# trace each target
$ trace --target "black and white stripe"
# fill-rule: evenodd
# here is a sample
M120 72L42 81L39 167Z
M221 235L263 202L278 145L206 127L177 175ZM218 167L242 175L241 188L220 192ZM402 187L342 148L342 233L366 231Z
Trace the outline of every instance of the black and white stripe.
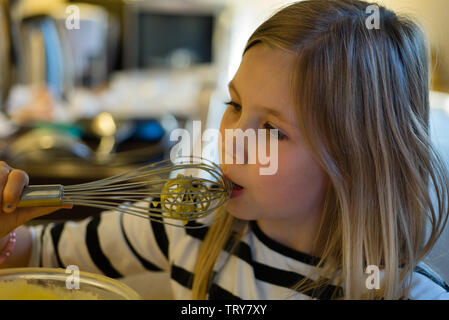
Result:
M64 267L70 264L75 264L85 271L100 273L113 278L118 278L138 273L149 273L157 275L165 271L170 273L173 296L178 299L190 299L194 276L193 272L199 248L207 233L208 227L197 229L184 229L116 212L105 212L99 215L76 223L70 222L50 225L46 227L35 227L37 247L41 248L34 265L46 267ZM248 232L238 241L232 238L221 253L215 266L212 281L209 287L208 299L328 299L342 296L343 288L333 285L323 286L313 292L297 293L291 288L310 274L318 262L317 258L288 248L270 239L260 230L255 222L250 222ZM449 299L448 288L446 284L434 280L422 270L416 270L419 272L412 296L413 299L438 297ZM189 222L188 226L199 226L207 220L199 222ZM315 280L308 279L307 284Z

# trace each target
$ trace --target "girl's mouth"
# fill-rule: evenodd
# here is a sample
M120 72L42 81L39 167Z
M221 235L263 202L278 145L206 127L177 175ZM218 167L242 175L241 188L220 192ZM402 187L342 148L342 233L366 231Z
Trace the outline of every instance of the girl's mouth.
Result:
M244 193L244 189L240 189L234 188L232 191L230 198L234 198L239 196Z
M243 187L233 182L232 183L232 188L235 189L240 190L245 189Z
M234 198L241 195L244 191L244 187L238 184L237 184L230 179L228 178L230 177L225 176L225 178L231 182L232 186L232 192L230 197L233 198Z

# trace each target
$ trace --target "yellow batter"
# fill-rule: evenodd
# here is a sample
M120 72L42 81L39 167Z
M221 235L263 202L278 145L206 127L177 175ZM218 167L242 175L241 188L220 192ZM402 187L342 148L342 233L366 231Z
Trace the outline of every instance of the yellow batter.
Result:
M27 283L27 280L14 280L12 281L0 281L0 299L5 300L99 300L98 296L92 293L82 291L74 289L68 289L64 287L44 287L34 284Z
M167 216L178 219L184 219L185 224L189 221L188 219L192 217L192 213L201 212L209 208L211 201L211 197L210 190L203 184L199 181L194 179L186 179L184 175L178 173L176 179L170 179L164 186L161 196L161 206L163 209L170 210L170 212L164 212ZM198 214L198 218L202 216L202 214Z

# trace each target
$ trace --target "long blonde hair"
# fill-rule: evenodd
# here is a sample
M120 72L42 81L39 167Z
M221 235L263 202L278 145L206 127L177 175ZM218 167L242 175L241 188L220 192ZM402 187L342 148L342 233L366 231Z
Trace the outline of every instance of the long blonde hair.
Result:
M296 101L298 124L308 148L329 176L330 182L316 244L322 251L321 260L316 269L320 280L307 285L304 281L291 289L303 292L337 280L344 290L344 299L392 299L407 298L410 292L410 282L414 268L429 252L444 229L448 217L449 175L444 163L432 146L429 134L429 54L425 37L417 24L380 6L380 28L369 29L366 24L368 3L354 0L309 0L292 4L276 13L259 27L249 39L245 51L260 43L297 54L297 61L292 80L292 95ZM206 299L214 265L220 252L231 237L238 221L226 213L217 223L211 226L201 247L194 272L193 299ZM370 265L378 266L383 272L381 290L366 290L365 268ZM431 191L435 192L436 206L430 195ZM426 235L427 223L431 228Z

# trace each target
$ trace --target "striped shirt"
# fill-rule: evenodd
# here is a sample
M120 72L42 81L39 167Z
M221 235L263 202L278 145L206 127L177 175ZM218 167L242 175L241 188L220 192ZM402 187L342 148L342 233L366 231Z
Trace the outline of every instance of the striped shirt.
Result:
M116 279L132 275L146 273L154 279L155 275L169 272L172 292L174 299L191 299L193 272L199 248L209 228L187 229L163 224L143 218L111 211L105 212L78 222L70 221L30 227L33 235L32 254L29 267L57 267L64 268L69 265L76 265L83 271L98 273ZM226 248L221 252L214 267L213 279L208 292L208 299L330 299L335 290L341 296L342 288L330 284L312 292L298 293L291 288L310 273L318 262L317 258L291 249L271 239L252 220L247 231L230 255ZM414 272L413 288L410 299L449 299L449 287L423 265ZM194 222L189 222L190 227L209 223L210 216Z

